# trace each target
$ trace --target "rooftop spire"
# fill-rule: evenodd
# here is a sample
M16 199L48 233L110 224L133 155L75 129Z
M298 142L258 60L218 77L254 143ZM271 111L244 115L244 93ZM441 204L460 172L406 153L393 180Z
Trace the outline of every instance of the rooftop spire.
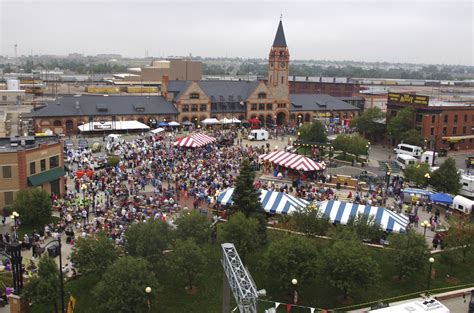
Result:
M277 31L273 44L274 47L287 47L286 41L283 28L282 21L282 17L281 15L279 25Z

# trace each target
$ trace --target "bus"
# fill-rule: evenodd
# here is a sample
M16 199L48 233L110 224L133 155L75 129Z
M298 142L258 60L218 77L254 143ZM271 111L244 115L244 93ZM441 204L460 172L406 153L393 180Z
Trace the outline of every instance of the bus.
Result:
M403 144L398 144L396 148L394 148L395 155L396 154L404 154L412 156L418 158L421 156L422 152L422 148L418 146L416 146L405 144L401 143Z
M406 167L410 165L414 165L417 163L417 159L414 157L410 155L404 154L398 154L395 160L401 169L406 169Z

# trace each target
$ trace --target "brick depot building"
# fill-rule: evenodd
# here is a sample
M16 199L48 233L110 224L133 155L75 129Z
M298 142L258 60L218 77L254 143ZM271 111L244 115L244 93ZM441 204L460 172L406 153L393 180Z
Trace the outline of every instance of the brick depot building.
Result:
M237 118L241 120L259 119L263 126L276 125L295 125L302 122L311 122L316 118L323 118L333 117L335 121L346 123L358 113L360 109L349 103L358 99L351 99L355 84L346 84L347 88L341 95L350 97L344 101L329 95L314 93L324 91L321 82L306 82L294 84L295 93L290 95L289 68L290 56L284 33L282 22L280 21L269 55L267 79L255 81L184 80L169 80L168 76L163 76L161 88L162 96L111 96L105 97L97 96L65 97L48 104L45 108L34 112L36 130L53 129L55 133L76 133L78 125L94 121L137 120L152 126L158 121L176 120L180 122L190 121L196 124L207 118ZM307 93L302 93L305 85L310 86ZM332 93L339 89L327 88ZM337 86L338 82L331 85Z
M387 122L397 114L398 110L408 106L415 108L415 114L413 118L415 127L421 134L427 143L427 148L433 149L462 150L474 149L474 103L449 102L433 100L427 96L412 94L389 93L387 105Z
M11 206L18 191L28 188L40 188L46 191L50 194L64 195L65 190L64 177L64 159L62 143L55 137L19 137L15 138L0 138L0 212L6 207Z

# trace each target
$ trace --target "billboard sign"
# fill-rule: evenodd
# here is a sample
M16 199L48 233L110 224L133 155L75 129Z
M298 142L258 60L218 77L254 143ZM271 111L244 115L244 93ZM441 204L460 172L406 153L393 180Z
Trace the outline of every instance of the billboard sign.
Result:
M411 104L428 105L429 101L429 97L427 96L410 94L400 93L389 93L388 96L388 102L390 103L407 104Z

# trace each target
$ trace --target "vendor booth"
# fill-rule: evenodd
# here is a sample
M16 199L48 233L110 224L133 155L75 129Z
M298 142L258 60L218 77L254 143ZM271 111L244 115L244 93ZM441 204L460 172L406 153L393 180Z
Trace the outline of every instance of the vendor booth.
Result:
M322 213L329 218L331 222L344 225L354 218L361 214L365 216L373 216L376 224L381 226L384 231L393 232L405 232L409 222L408 217L385 208L346 202L331 200L317 204Z
M174 143L175 146L191 148L202 147L212 143L216 142L216 138L203 134L197 133L186 137L177 139Z
M82 132L87 132L92 131L90 132L98 131L105 132L103 131L134 130L149 130L150 127L138 121L133 120L131 121L111 121L91 122L78 126L78 129Z
M296 211L298 211L306 207L309 203L308 201L301 199L285 193L273 191L265 190L260 190L260 199L263 208L266 213L275 214L291 214ZM227 206L232 205L233 201L232 196L233 196L234 188L229 188L219 194L216 201L222 205Z
M453 197L448 194L442 193L437 193L433 194L430 194L429 197L430 201L434 203L444 204L447 205L451 205L453 202Z
M305 156L287 152L283 151L275 151L270 153L258 156L262 160L267 161L279 166L300 171L317 171L324 170L326 166L322 163L319 163Z
M434 194L433 192L422 189L412 188L404 188L406 189L402 189L402 198L405 203L417 203L415 202L419 201L422 203L427 202L430 200L430 195Z

